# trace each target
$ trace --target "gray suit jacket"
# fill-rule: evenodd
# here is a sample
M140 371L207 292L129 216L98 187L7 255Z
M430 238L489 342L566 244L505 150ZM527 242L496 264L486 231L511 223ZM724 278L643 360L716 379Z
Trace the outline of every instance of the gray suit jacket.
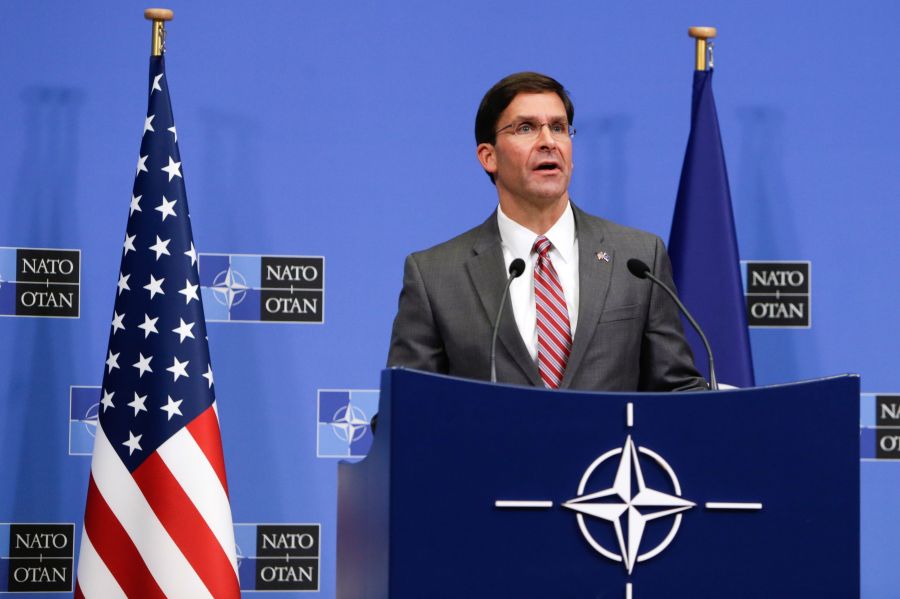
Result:
M680 316L672 300L648 280L637 279L626 268L627 259L638 258L650 266L654 275L673 287L670 261L660 237L589 215L573 205L579 249L579 315L571 352L561 388L620 391L657 391L707 388L694 366L691 350L684 339ZM436 247L410 255L405 262L404 283L393 328L387 366L400 366L473 379L489 380L491 333L507 277L495 212L481 225ZM496 358L498 382L542 387L539 371L519 333L508 301L501 320ZM609 261L598 259L598 251L607 253Z

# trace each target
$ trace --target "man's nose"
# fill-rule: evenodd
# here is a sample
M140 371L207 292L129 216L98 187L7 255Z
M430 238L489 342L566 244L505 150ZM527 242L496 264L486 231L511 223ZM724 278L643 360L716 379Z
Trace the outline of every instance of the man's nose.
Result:
M538 137L538 141L541 147L555 147L557 142L555 137L552 136L550 123L542 123L539 128Z

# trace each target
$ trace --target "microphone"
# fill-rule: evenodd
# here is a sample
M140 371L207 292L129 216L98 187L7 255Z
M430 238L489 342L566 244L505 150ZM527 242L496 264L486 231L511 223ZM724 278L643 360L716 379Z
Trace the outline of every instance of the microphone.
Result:
M707 353L710 377L709 384L711 390L718 391L718 386L714 368L714 361L711 347L703 331L684 305L670 288L651 273L649 266L637 258L632 258L627 261L627 267L631 274L640 279L648 279L659 285L673 300L699 335L705 347Z
M525 264L524 260L520 258L516 258L511 263L509 267L509 275L500 304L492 333L492 338L490 355L491 373L491 382L496 384L496 343L498 335L500 322L511 284L514 279L522 275L525 269Z

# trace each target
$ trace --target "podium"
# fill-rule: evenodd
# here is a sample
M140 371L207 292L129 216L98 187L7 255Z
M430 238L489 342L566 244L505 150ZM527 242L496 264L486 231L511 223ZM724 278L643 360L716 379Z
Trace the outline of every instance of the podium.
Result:
M554 391L471 381L401 369L383 371L377 432L369 455L357 464L339 464L337 597L341 599L533 598L800 597L859 597L859 378L850 375L762 388L696 393L609 393Z

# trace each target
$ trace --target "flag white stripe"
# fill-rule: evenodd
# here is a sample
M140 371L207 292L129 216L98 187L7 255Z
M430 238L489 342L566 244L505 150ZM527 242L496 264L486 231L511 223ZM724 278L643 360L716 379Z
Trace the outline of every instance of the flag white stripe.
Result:
M78 584L84 596L89 599L96 598L110 599L127 598L125 594L92 545L85 529L83 529L79 555L79 561L77 575Z
M157 451L177 481L201 515L219 542L237 574L234 532L228 498L215 471L187 428L183 428L161 446Z
M210 593L158 519L133 478L105 436L102 426L98 424L92 466L93 477L99 491L133 542L150 572L164 593L169 597L181 597L190 598L211 597Z

